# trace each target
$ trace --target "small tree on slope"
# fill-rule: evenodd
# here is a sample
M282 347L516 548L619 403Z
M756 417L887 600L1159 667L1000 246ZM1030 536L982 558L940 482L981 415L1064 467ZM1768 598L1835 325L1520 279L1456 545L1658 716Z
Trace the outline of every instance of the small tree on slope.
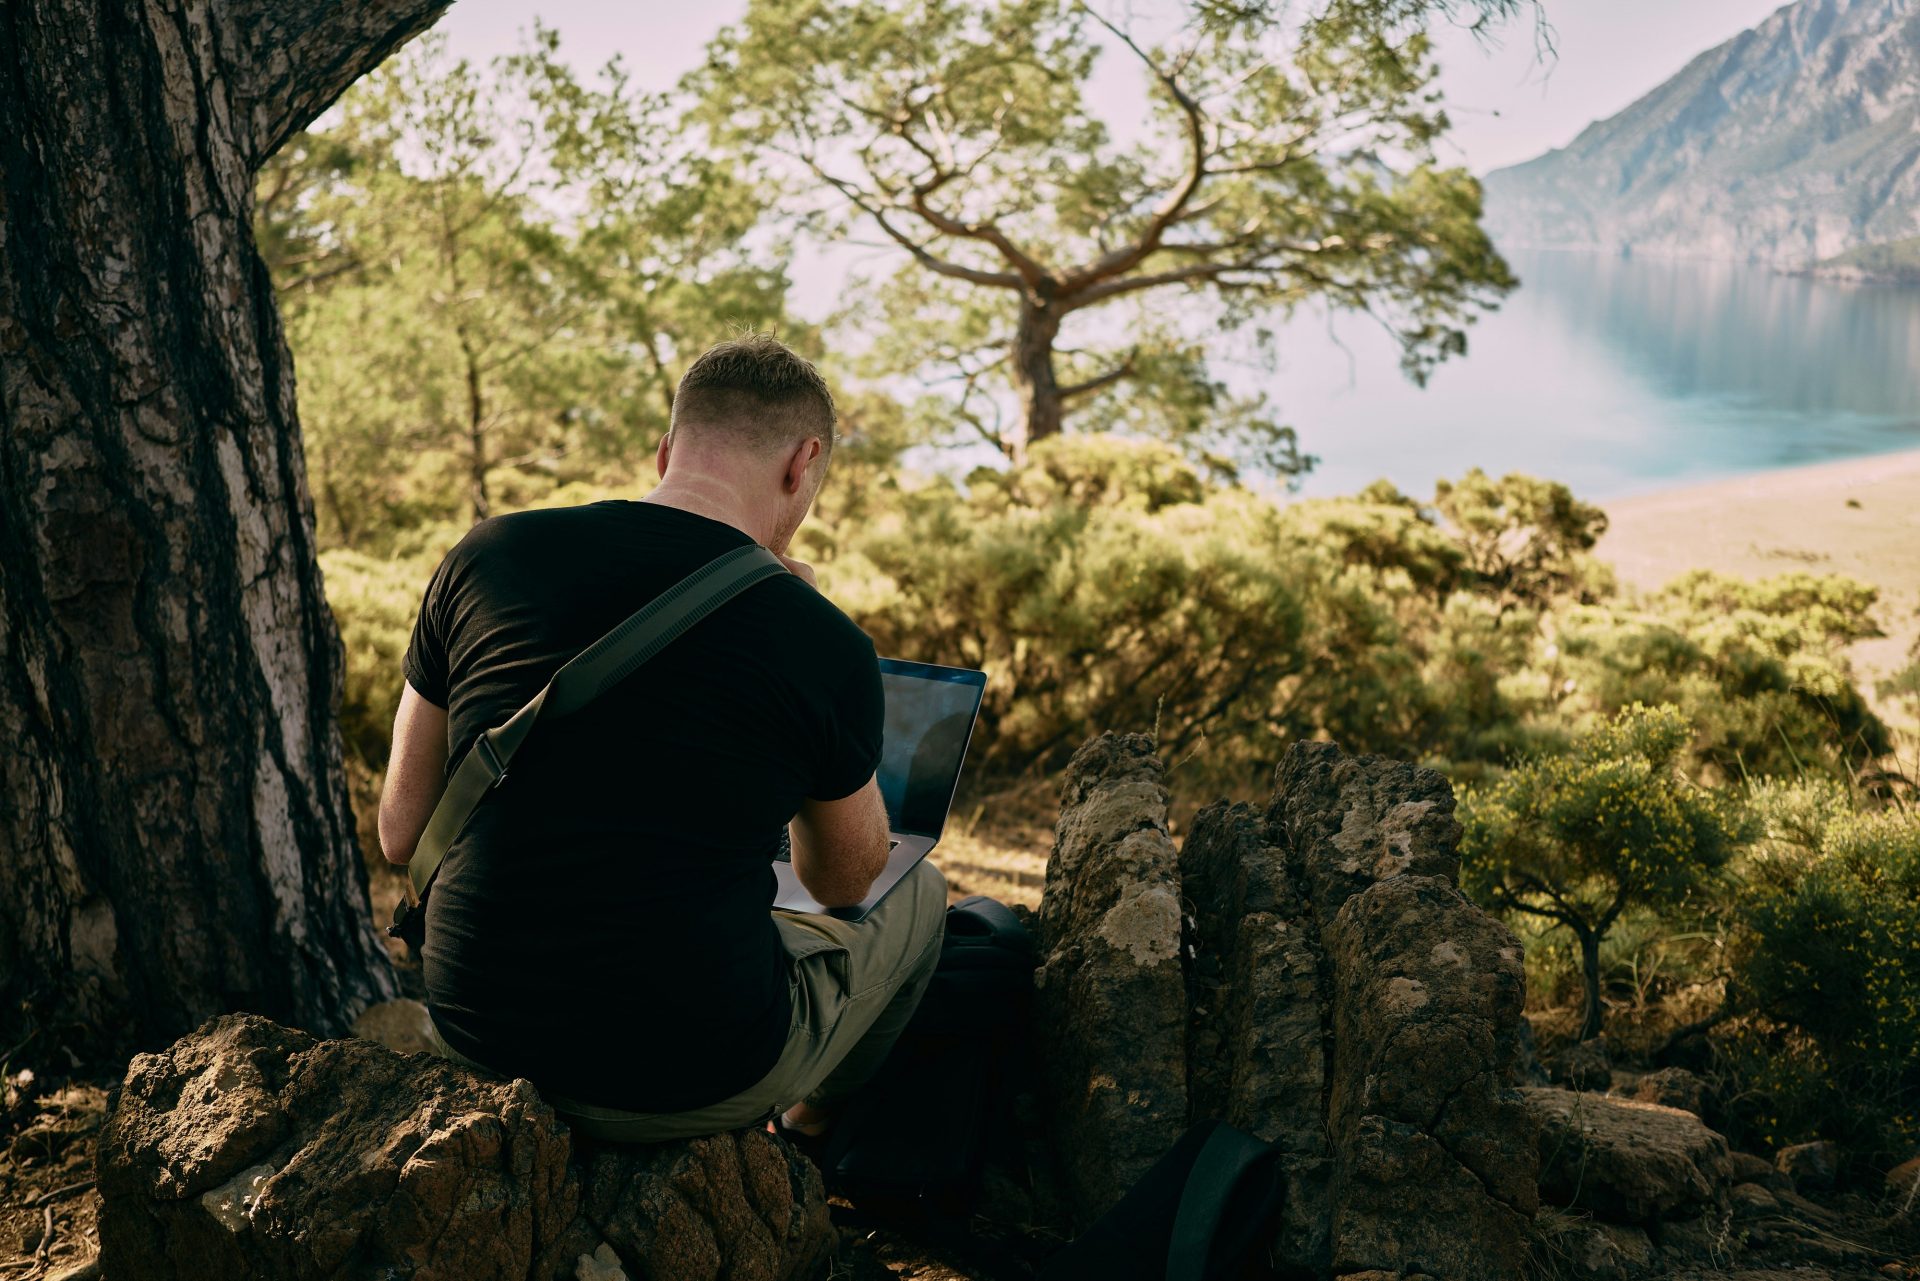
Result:
M1677 766L1692 727L1675 707L1632 705L1602 727L1583 736L1564 754L1529 760L1490 786L1461 790L1463 880L1470 895L1494 907L1546 919L1570 930L1580 945L1585 997L1580 1040L1601 1032L1599 945L1625 910L1634 905L1677 907L1710 883L1745 837L1745 824L1727 800L1682 778Z

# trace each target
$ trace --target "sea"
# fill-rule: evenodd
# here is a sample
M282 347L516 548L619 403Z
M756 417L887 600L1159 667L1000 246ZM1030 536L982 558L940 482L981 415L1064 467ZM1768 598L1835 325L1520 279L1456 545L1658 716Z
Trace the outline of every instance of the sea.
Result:
M1508 252L1522 285L1470 330L1468 352L1441 365L1422 388L1400 375L1394 342L1369 318L1301 313L1281 328L1279 372L1262 380L1282 420L1297 428L1302 449L1320 460L1294 491L1304 496L1351 493L1382 477L1416 498L1430 498L1436 479L1457 477L1475 465L1495 475L1516 471L1566 482L1580 498L1605 500L1709 479L1920 447L1920 287L1847 284L1742 265L1555 251Z

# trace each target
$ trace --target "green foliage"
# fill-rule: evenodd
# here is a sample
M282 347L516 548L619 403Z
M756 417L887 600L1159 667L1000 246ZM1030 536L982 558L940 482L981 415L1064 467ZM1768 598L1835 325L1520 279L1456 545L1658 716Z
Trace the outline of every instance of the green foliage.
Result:
M378 774L386 768L392 726L404 680L401 667L425 585L444 552L458 539L459 529L448 526L441 529L442 542L427 552L387 560L348 549L324 551L319 559L328 597L338 623L346 657L340 727L348 754L367 771Z
M990 679L973 757L982 771L1002 775L1060 764L1093 726L1147 730L1158 724L1164 748L1176 756L1206 739L1220 746L1222 768L1245 764L1272 740L1277 685L1305 670L1316 653L1300 552L1285 538L1275 510L1240 490L1206 490L1199 476L1166 445L1062 438L1037 444L1026 464L1005 472L977 471L964 488L944 480L897 492L888 509L822 532L836 543L822 586L873 636L880 651L984 668Z
M740 327L778 327L803 346L814 340L781 324L785 283L780 247L753 248L747 234L761 216L760 196L733 170L714 164L679 137L673 103L634 91L617 61L585 83L560 58L555 34L538 29L527 51L481 69L450 57L433 37L417 42L350 90L320 128L294 138L260 175L257 236L279 287L299 374L304 437L323 541L383 554L414 528L531 504L563 484L630 482L649 468L681 367L700 349Z
M1878 634L1871 617L1876 589L1844 577L1791 574L1752 582L1700 570L1677 579L1634 612L1614 606L1568 609L1557 640L1572 680L1595 709L1607 715L1635 702L1675 704L1695 727L1693 759L1713 776L1724 779L1817 772L1841 776L1891 749L1890 736L1855 684L1843 647L1855 639Z
M1541 607L1584 586L1581 554L1590 550L1607 527L1607 517L1599 508L1576 500L1566 485L1514 473L1495 481L1475 467L1458 484L1441 480L1436 487L1435 508L1454 531L1477 590L1492 596L1504 607Z
M1152 23L1165 39L1114 24L1097 8L1061 0L757 0L710 45L707 66L689 81L701 99L697 115L719 146L787 178L790 203L818 235L883 237L899 249L901 269L862 310L876 370L928 385L917 419L933 437L978 436L1016 458L1028 440L1056 433L1063 417L1169 440L1228 472L1246 463L1288 475L1311 463L1262 397L1235 395L1212 371L1230 331L1242 331L1254 360L1273 361L1272 319L1311 299L1371 316L1391 330L1413 377L1465 348L1465 327L1515 283L1480 227L1480 186L1464 171L1438 167L1432 146L1445 129L1424 22L1451 3L1320 3L1310 15L1199 3ZM1093 113L1085 90L1098 65L1120 58L1142 79L1144 121L1108 121ZM1513 7L1497 1L1467 6L1491 19Z
M1494 783L1461 789L1463 886L1481 902L1565 926L1581 942L1587 990L1586 1037L1598 1032L1598 945L1629 906L1678 907L1708 886L1748 834L1742 815L1721 796L1686 781L1678 768L1692 729L1676 707L1634 705L1607 723L1580 736L1565 753L1531 758Z
M1847 792L1831 783L1804 782L1756 788L1752 806L1765 828L1765 839L1747 862L1735 975L1749 1009L1807 1032L1831 1076L1847 1091L1871 1092L1883 1124L1909 1142L1920 1137L1920 818L1905 810L1859 810Z

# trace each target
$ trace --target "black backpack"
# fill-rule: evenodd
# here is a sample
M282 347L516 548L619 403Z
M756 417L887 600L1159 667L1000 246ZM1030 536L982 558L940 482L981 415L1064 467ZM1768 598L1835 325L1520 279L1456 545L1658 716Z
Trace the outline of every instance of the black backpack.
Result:
M959 1217L971 1212L989 1153L998 1137L1010 1135L1013 1085L1024 1046L1036 953L1031 934L1009 907L978 894L949 907L940 960L914 1016L875 1077L856 1095L833 1129L819 1162L829 1187L863 1208Z

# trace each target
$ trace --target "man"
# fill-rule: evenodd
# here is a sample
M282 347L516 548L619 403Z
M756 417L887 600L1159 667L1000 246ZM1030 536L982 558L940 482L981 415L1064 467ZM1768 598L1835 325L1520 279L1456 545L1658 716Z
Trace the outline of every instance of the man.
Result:
M462 751L525 704L563 664L635 610L717 555L759 541L791 569L738 595L585 709L536 729L446 856L428 899L423 965L432 1020L450 1056L532 1082L578 1130L610 1140L656 1141L781 1120L793 1132L820 1134L837 1106L872 1074L917 1004L940 950L946 890L938 871L925 862L861 922L769 910L776 880L770 867L783 827L790 829L793 868L806 889L827 906L859 903L887 861L889 823L876 780L884 713L877 659L867 636L815 589L812 568L785 555L829 470L836 411L817 370L777 341L758 335L717 345L697 359L682 378L656 459L661 483L643 499L525 512L479 522L449 554L430 580L409 649L378 828L387 859L407 862Z

